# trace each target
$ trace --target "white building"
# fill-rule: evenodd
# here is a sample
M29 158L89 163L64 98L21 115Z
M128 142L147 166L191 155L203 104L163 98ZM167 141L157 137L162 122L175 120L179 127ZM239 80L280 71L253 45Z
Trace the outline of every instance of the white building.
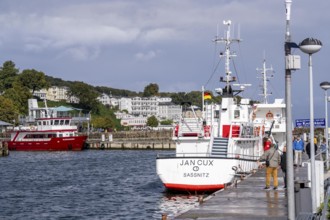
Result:
M110 105L111 101L110 103L110 96L104 93L102 93L97 99L104 105Z
M129 113L131 114L132 112L132 99L130 98L124 98L124 97L120 99L119 102L119 110L121 111L125 110Z
M137 116L141 115L146 117L149 116L154 115L156 116L158 112L158 98L156 97L136 97L132 98L132 114Z
M136 97L132 98L121 98L119 101L119 110L124 111L122 110L127 110L128 113L136 116L140 116L149 117L153 115L162 120L170 119L173 120L179 120L180 116L181 116L182 110L180 105L176 105L170 102L172 99L168 97Z
M170 102L165 102L163 103L159 103L158 108L158 118L163 119L169 119L175 121L179 120L182 113L182 109L180 105L176 105Z
M134 128L138 128L145 127L147 123L147 118L145 117L137 117L129 115L127 115L121 119L121 125L124 126L128 126Z
M119 104L119 100L118 99L111 96L112 95L108 95L104 93L102 95L97 98L103 105L116 106L120 105Z

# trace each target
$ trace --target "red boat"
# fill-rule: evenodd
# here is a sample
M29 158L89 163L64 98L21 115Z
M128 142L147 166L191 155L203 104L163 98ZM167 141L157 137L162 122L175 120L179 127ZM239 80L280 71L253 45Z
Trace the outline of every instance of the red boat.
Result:
M77 126L71 124L71 118L67 117L63 117L59 118L42 118L36 119L38 125L27 129L22 129L15 131L11 134L11 139L8 143L9 150L16 151L79 151L84 149L85 144L87 137L86 135L78 135Z

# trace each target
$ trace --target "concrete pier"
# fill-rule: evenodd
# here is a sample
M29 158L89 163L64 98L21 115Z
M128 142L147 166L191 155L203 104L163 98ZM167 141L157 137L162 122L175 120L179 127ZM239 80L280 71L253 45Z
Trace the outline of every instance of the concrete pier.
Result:
M202 204L197 207L190 210L189 211L178 216L174 219L199 219L208 220L219 219L217 220L226 219L287 219L287 203L286 192L283 188L283 179L279 171L279 186L278 190L264 190L265 184L265 169L262 169L243 180L236 185L233 185L223 190L218 191L205 199Z
M252 174L236 184L230 186L225 189L218 191L204 199L204 200L199 206L192 209L175 217L175 219L211 220L232 219L288 219L288 208L286 191L283 187L283 179L281 170L279 168L278 177L279 185L278 190L264 190L265 184L265 169L259 169L256 173ZM312 213L311 204L311 192L310 183L308 175L310 164L306 154L303 155L303 166L294 168L295 213L296 219L315 219L315 214ZM323 161L317 160L316 163L318 170L318 175L316 183L317 187L317 194L318 208L324 200L324 188L327 187L323 182L330 181L330 171L322 172Z

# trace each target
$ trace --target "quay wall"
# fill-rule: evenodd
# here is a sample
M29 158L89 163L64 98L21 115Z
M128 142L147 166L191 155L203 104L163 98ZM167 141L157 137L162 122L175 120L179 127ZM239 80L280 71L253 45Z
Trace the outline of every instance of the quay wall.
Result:
M124 132L104 133L96 133L88 135L87 144L86 149L116 149L139 150L175 150L175 143L171 140L172 135L172 131L164 130L160 131L128 131Z
M106 149L112 149L114 150L118 149L125 150L123 149L130 150L174 150L175 148L175 143L171 141L147 140L149 141L144 140L136 141L123 140L119 141L107 141L91 140L87 140L87 149L95 150Z

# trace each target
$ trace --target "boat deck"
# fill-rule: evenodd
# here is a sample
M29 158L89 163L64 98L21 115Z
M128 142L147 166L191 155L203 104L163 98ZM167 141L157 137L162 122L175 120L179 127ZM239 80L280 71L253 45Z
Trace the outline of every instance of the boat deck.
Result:
M262 169L257 172L246 179L238 183L237 186L230 187L215 193L209 197L202 204L175 218L176 219L195 219L193 220L202 219L204 220L223 219L287 219L287 201L286 192L283 188L283 180L281 172L279 172L279 190L276 191L272 190L262 190L265 186L265 169Z

